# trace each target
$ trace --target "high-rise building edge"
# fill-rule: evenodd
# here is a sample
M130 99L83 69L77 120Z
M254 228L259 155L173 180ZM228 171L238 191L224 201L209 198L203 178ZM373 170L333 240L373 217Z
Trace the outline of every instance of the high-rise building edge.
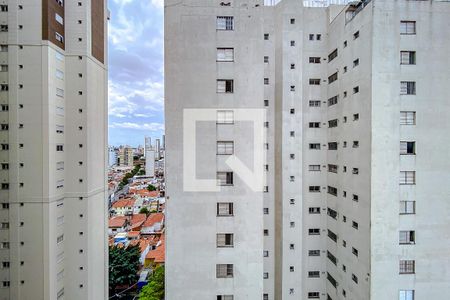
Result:
M212 1L166 0L165 5L165 50L166 215L166 299L225 300L256 299L270 300L301 299L407 300L436 299L450 293L449 234L450 159L445 149L450 143L448 84L450 77L450 1L364 0L345 5L316 8L303 6L303 1L283 0L274 6L264 6L261 0ZM248 187L245 174L228 163L233 154L251 169L253 153L261 148L265 151L263 188L259 192ZM253 145L253 127L235 118L242 110L265 109L264 143ZM199 180L216 180L220 191L185 188L192 178L186 178L186 149L191 149L195 145L188 158L196 162L194 176ZM199 110L199 121L195 125L196 140L186 133L186 118L193 109ZM216 110L213 120L202 119L205 109Z
M108 292L106 221L107 217L107 201L106 170L108 162L107 137L107 50L106 36L107 10L105 0L77 1L49 0L30 0L26 1L3 1L0 5L0 99L1 145L0 158L1 164L0 217L1 221L0 240L0 299L52 299L106 299Z

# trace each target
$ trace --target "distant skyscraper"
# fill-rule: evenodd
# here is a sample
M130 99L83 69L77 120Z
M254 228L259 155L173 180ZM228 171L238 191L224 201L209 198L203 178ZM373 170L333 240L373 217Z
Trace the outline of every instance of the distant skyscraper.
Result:
M160 159L161 156L160 155L161 148L160 145L160 139L156 139L155 145L155 149L156 159Z
M450 62L450 1L371 0L353 1L351 5L322 8L304 7L300 0L283 0L275 6L263 6L260 0L211 1L207 0L165 0L165 132L169 141L166 151L166 295L167 300L253 299L275 300L321 299L325 300L406 300L441 299L450 293L450 158L446 149L450 142L449 100ZM265 169L255 173L265 177L256 189L250 184L253 178L244 165L251 170ZM254 110L265 114L265 119L253 123L242 117L250 117ZM262 163L254 164L253 158L263 150ZM318 6L323 1L308 1ZM255 142L260 134L264 140Z
M109 147L108 151L109 155L109 166L111 167L117 165L117 163L118 157L116 149L113 147Z
M36 300L79 299L97 300L108 298L108 263L106 226L107 200L106 171L108 164L107 123L107 9L105 0L77 1L49 0L31 0L27 1L3 1L0 5L0 63L1 141L3 150L0 155L2 170L1 206L0 255L3 266L0 271L0 299L32 299Z
M165 149L166 146L165 141L165 135L162 135L162 149Z
M119 149L119 165L121 166L125 166L132 167L134 162L133 148L129 147L124 147Z
M147 149L149 150L146 150L145 165L145 171L147 176L155 177L155 159L156 153L155 155L155 150L151 149Z

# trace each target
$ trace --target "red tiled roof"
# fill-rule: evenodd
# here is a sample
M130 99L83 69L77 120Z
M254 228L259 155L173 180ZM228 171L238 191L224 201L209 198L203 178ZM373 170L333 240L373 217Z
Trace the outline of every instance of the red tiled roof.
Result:
M161 244L155 249L148 252L146 256L146 259L154 259L154 262L157 263L164 263L165 261L165 243L164 236L161 236Z
M127 235L129 238L134 237L138 237L140 235L140 231L129 231L127 234Z
M122 227L126 224L127 218L124 216L117 216L110 219L109 218L109 223L108 227L113 228L117 228Z
M149 191L146 189L142 189L134 191L134 193L142 197L148 197L155 198L159 196L159 191Z
M162 213L153 213L148 217L143 226L144 227L150 227L154 225L154 224L158 222L160 223L162 222L164 218L164 214Z
M113 203L112 207L115 208L132 207L136 201L137 200L128 198L129 199L122 199L117 201Z

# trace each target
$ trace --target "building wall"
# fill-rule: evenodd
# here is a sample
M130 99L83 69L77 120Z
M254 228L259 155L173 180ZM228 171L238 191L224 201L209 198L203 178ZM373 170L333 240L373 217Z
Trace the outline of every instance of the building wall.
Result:
M0 192L0 199L4 208L0 213L2 222L9 223L9 228L0 232L1 243L9 243L9 250L4 246L0 251L1 262L9 262L9 267L3 267L0 272L0 299L103 299L107 298L106 197L107 132L106 113L106 66L92 58L89 40L91 33L90 2L80 6L75 2L66 2L62 8L56 1L33 1L23 3L7 2L8 10L0 12L0 24L8 24L8 31L0 33L0 43L6 51L0 53L0 60L8 69L0 74L0 81L9 84L8 91L0 92L0 102L9 107L0 113L1 124L8 124L9 128L0 132L1 143L9 145L9 150L0 151L1 163L8 163L8 169L1 169L1 182L10 184ZM55 40L55 30L64 37L64 43ZM63 19L64 27L56 21L55 10ZM57 151L57 146L63 146L62 151ZM105 23L106 19L102 18L100 22Z

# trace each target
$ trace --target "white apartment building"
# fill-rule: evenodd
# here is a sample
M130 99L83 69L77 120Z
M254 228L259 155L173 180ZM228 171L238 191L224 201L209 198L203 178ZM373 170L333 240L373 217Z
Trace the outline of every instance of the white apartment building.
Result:
M0 300L49 299L106 299L108 291L106 220L107 204L106 169L108 160L107 151L107 127L106 2L102 0L83 1L41 0L14 1L9 0L0 2L0 106L1 139L0 242Z
M165 0L166 196L166 300L255 300L316 299L337 300L410 300L439 299L450 293L450 198L450 158L445 148L450 142L448 87L450 80L450 1L376 0L355 1L348 5L332 5L328 7L306 7L300 0L283 0L273 6L264 6L261 0ZM234 155L254 170L253 157L261 148L264 152L264 183L259 192L249 188L241 172L229 166ZM255 125L235 118L243 110L265 109L264 143L252 145ZM195 108L199 120L187 135L186 115ZM204 189L200 180L216 182L219 189ZM202 114L214 111L218 119L210 120ZM193 189L187 174L198 180Z

